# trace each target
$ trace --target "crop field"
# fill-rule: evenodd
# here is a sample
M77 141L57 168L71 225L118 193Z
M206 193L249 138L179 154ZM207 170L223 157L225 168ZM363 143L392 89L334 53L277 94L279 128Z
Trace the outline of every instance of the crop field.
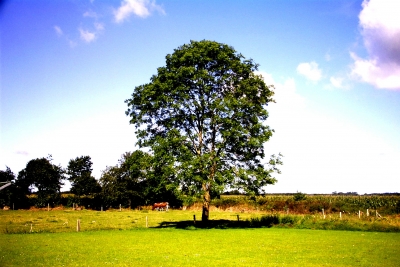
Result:
M216 223L204 230L200 222L201 214L200 210L171 210L167 212L123 210L95 211L88 210L74 211L70 209L63 210L19 211L0 211L0 266L171 266L342 266L399 266L400 256L400 227L399 218L394 216L382 218L359 218L355 216L340 219L309 215L267 214L260 212L239 213L215 210L211 212L211 222ZM314 229L336 229L334 230L316 230ZM78 219L80 228L77 233Z
M271 211L290 211L295 213L304 214L317 213L322 211L323 208L325 212L333 213L343 211L347 213L355 213L361 210L365 213L367 209L373 213L377 211L383 215L396 214L400 213L400 198L399 194L387 195L309 195L298 193L297 194L277 195L271 195L259 196L252 200L248 197L243 195L223 195L218 199L214 199L212 202L213 205L222 209L240 207L244 209Z

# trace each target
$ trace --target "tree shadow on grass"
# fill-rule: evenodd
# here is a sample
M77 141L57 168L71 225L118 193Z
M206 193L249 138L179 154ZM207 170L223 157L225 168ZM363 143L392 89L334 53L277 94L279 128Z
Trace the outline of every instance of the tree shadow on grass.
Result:
M189 220L187 221L165 221L161 222L158 226L152 228L166 228L185 229L189 230L198 229L227 229L248 228L252 228L271 227L277 222L273 220L266 222L268 221L252 220L248 221L248 220L241 221L227 220L210 220L206 222Z

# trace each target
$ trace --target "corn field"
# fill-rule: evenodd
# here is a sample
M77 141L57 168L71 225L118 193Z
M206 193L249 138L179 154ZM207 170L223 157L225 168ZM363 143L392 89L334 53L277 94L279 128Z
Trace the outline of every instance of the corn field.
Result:
M367 209L371 211L377 211L381 214L387 215L400 214L400 195L361 195L357 196L339 195L308 195L302 194L300 195L294 194L292 195L266 195L251 198L243 195L223 195L218 199L214 199L211 204L216 207L222 209L236 208L246 210L260 210L282 212L290 211L292 213L298 213L305 214L321 212L323 210L328 213L340 212L349 213L358 213L361 209L364 213Z

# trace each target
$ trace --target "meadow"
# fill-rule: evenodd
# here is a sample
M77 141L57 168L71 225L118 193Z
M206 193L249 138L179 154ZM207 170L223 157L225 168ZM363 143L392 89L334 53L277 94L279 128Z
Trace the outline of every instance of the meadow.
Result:
M0 255L0 266L152 266L304 266L399 266L399 260L400 234L394 233L308 230L269 228L245 229L198 229L194 230L172 229L154 229L138 228L134 230L118 231L92 231L69 233L24 234L0 235L1 250Z
M201 219L201 208L194 206L190 209L184 210L171 210L162 212L149 210L141 210L119 209L103 211L85 210L74 210L70 208L63 209L19 210L0 211L0 234L54 233L67 232L75 232L79 222L79 231L122 230L131 230L141 228L208 228L254 228L263 227L334 230L370 231L387 232L400 232L400 215L390 215L381 217L352 214L327 213L301 214L292 214L288 212L274 213L263 211L243 211L231 209L223 210L213 207L210 213L210 223L202 226Z
M159 211L143 210L112 210L104 211L61 209L37 210L0 211L0 266L157 266L314 266L399 266L400 238L400 222L398 216L390 216L382 218L347 215L340 218L330 215L312 214L303 215L280 213L223 211L214 207L210 215L210 224L206 227L198 221L201 217L201 209ZM76 232L78 219L80 223L80 231Z

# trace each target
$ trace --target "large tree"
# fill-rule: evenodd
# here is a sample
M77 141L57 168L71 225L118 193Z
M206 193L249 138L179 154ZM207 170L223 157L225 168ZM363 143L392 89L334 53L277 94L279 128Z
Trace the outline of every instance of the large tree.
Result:
M264 164L264 143L270 139L273 131L265 124L268 114L266 107L272 101L273 89L266 85L262 77L256 74L258 66L252 59L246 59L228 45L212 41L192 41L175 49L174 53L166 55L166 66L158 68L157 74L152 76L150 82L136 87L130 99L125 100L128 106L126 113L130 118L130 123L136 126L136 132L139 146L150 148L157 162L162 162L167 178L173 181L184 193L201 196L203 200L202 220L207 221L209 217L210 194L214 191L221 191L225 188L238 189L254 194L260 193L266 185L275 183L276 179L272 176L274 172L279 172L275 165L281 164L280 156L273 156Z
M67 169L67 174L69 175L68 179L71 183L71 192L78 196L85 195L89 195L93 193L97 193L100 192L101 188L98 182L92 175L92 162L90 156L81 156L70 160Z

